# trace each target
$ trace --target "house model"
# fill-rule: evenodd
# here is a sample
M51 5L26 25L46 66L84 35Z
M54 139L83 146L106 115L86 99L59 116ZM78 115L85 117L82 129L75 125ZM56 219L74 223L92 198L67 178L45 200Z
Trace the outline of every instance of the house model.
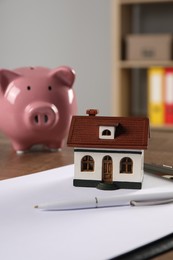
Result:
M96 187L102 189L116 189L120 188L135 189L141 189L143 177L144 153L144 149L147 149L149 134L149 122L148 118L138 117L113 117L97 116L97 110L91 109L86 111L88 115L84 116L73 116L71 123L67 144L71 147L74 147L74 162L75 168L73 184L80 187Z

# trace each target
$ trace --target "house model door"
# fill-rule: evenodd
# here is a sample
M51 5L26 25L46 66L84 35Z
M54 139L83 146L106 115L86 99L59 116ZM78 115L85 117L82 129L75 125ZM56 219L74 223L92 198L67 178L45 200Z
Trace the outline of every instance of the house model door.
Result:
M102 182L107 183L112 183L112 176L113 168L112 159L111 157L107 155L108 156L104 156L102 160Z

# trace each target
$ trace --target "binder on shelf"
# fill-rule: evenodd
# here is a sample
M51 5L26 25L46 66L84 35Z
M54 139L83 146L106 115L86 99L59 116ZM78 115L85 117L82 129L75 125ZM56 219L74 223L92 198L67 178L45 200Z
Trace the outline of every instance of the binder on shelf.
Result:
M173 68L165 68L164 88L164 100L165 120L165 124L173 124Z
M162 68L156 67L152 67L148 69L148 115L150 120L150 124L154 126L159 126L164 124L164 99L163 94L164 74L164 69Z
M139 116L146 115L147 111L147 101L146 78L146 70L138 68L134 68L136 69L132 69L131 74L132 85L131 86L131 103L130 101L131 107L131 114L134 116Z

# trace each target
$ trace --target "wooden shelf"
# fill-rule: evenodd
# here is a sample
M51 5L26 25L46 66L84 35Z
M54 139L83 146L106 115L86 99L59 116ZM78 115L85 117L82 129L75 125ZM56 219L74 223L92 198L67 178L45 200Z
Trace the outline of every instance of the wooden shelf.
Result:
M111 9L112 13L112 87L112 114L118 116L147 116L147 100L148 96L147 89L147 69L153 67L173 67L173 58L170 60L126 60L127 54L127 42L126 40L128 35L137 34L173 34L173 29L172 25L173 21L173 0L113 0ZM152 129L156 129L169 131L173 131L173 125L167 126L152 127Z
M153 131L161 131L170 132L171 131L172 133L173 129L173 125L169 125L157 126L152 126L151 124L150 129Z
M129 69L134 68L148 68L153 66L160 67L173 67L173 63L172 59L171 61L164 60L166 61L153 61L155 60L147 61L143 61L145 60L139 61L130 61L124 60L126 61L121 61L118 63L118 67L121 68L125 68Z
M166 3L173 2L173 0L164 0L166 1L160 0L119 0L119 3L122 4L139 4L154 3L164 3L162 2Z

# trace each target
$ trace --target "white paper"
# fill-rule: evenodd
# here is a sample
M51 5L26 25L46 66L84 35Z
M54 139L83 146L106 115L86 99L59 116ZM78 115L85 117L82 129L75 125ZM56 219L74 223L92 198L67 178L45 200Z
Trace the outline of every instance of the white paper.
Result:
M108 259L114 257L150 242L168 234L173 232L173 204L155 206L133 207L129 206L83 210L65 211L54 211L48 212L35 209L34 205L55 201L60 199L77 198L93 196L109 196L131 192L141 192L129 190L103 191L92 188L85 188L73 187L72 183L74 166L72 165L55 169L25 176L2 181L0 183L0 259L7 260L39 260L55 260L59 259L92 260ZM173 190L173 184L169 181L158 178L145 174L142 192L161 189Z

